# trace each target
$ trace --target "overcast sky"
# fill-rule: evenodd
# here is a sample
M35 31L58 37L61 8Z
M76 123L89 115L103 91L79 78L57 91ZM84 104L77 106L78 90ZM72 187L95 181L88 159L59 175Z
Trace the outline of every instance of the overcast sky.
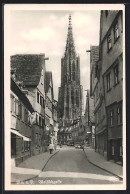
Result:
M89 89L90 79L90 65L89 61L90 57L85 51L90 49L90 45L99 45L99 33L100 15L100 11L68 11L55 11L57 10L52 11L26 10L22 11L18 10L16 11L11 11L11 42L10 55L28 53L34 54L45 53L46 57L49 57L49 59L46 63L46 70L52 71L53 77L54 92L54 96L57 101L58 97L58 87L60 86L61 78L61 58L64 54L65 48L68 29L68 17L70 13L72 17L72 25L74 40L75 45L77 54L79 54L80 58L81 78L81 83L83 86L83 90ZM85 91L83 96L85 97ZM84 102L85 105L85 98Z

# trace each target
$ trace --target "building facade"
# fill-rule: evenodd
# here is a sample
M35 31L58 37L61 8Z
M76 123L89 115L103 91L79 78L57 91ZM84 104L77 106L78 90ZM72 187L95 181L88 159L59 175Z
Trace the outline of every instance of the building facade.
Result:
M90 95L93 96L94 100L94 106L95 124L95 150L101 154L106 158L107 158L107 121L105 105L105 100L103 84L102 73L101 59L99 54L100 54L99 48L101 48L98 46L91 46L90 51L90 91Z
M93 96L90 96L90 90L87 90L86 100L86 104L84 116L84 125L83 125L85 130L84 134L85 138L84 139L86 143L86 145L88 145L93 148L95 148L95 122L94 107L94 100Z
M54 139L53 140L54 132L54 126L53 111L53 102L54 96L53 91L53 87L52 72L47 72L49 71L45 72L45 97L46 101L45 106L45 120L46 130L48 131L49 139L49 143L51 142L53 145L54 141L53 143Z
M14 72L12 72L11 83L11 92L10 96L11 104L10 110L11 116L11 131L10 129L11 137L11 164L12 166L16 166L20 163L24 161L26 159L31 156L32 133L32 127L31 129L33 117L32 112L33 114L34 110L28 99L24 93L21 88L15 81L15 77Z
M105 99L105 103L107 118L107 123L108 143L108 159L113 159L115 162L122 161L122 113L123 91L123 19L123 15L122 11L116 10L118 11L111 11L105 10L107 11L101 11L101 27L100 32L101 30L100 45L101 52L102 70L103 83Z
M44 54L38 55L30 54L26 55L22 54L24 55L15 55L11 57L11 68L16 68L16 76L17 74L16 81L19 82L23 82L23 90L26 94L26 95L30 102L34 110L33 116L32 127L32 135L31 152L33 155L41 153L47 150L47 146L48 142L47 141L47 137L45 125L45 89L44 85L45 75L45 56Z
M122 117L123 89L122 91L123 85L123 21L122 17L123 13L119 10L114 11L105 10L100 12L100 38L99 47L95 46L92 46L90 51L90 68L91 66L90 94L94 96L94 106L95 122L96 144L95 146L97 151L105 156L109 160L113 160L116 162L122 162L122 149L123 151L122 144ZM96 53L99 50L98 58ZM92 59L96 57L95 61Z
M83 104L83 97L82 92L83 94L83 88L80 84L80 58L76 54L73 37L71 21L71 16L69 16L69 23L67 39L65 51L64 56L61 60L61 87L59 88L58 103L58 114L59 124L59 128L63 129L63 127L66 131L66 128L71 128L71 126L74 120L78 119L82 114Z

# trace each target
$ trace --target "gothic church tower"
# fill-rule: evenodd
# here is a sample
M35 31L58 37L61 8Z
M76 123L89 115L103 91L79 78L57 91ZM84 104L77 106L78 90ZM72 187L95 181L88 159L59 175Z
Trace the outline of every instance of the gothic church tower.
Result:
M61 127L69 127L73 122L73 120L75 120L79 118L82 114L83 98L83 94L82 96L83 91L83 87L80 84L80 60L79 56L77 56L75 49L73 37L71 19L71 14L69 17L69 22L67 38L65 51L64 56L61 60L61 87L59 87L58 104L58 117L61 122L62 120L62 124Z

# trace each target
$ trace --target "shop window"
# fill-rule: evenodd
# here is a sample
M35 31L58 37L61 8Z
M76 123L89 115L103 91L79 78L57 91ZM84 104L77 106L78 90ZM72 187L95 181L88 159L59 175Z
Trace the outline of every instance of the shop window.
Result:
M114 39L115 43L116 41L119 37L119 32L118 23L116 23L114 27Z
M106 78L107 80L107 90L108 92L111 88L111 74L109 74L111 73L107 74Z
M28 151L28 141L24 141L24 151Z
M114 156L114 142L112 142L112 156Z
M111 50L112 46L111 34L109 34L107 38L107 49L108 51Z
M116 85L119 81L118 74L119 76L118 66L117 64L114 68L114 85Z

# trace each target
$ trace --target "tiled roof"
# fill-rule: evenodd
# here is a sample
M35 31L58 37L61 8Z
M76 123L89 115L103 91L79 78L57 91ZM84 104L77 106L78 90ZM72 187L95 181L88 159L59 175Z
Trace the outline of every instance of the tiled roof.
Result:
M35 111L34 110L30 102L24 93L21 89L17 84L13 78L11 76L11 90L15 93L25 106L31 113Z
M16 71L17 81L23 81L23 84L26 85L30 85L37 86L39 83L41 75L42 67L44 64L44 54L37 55L33 54L23 54L21 55L17 55L11 56L11 68L16 68Z

